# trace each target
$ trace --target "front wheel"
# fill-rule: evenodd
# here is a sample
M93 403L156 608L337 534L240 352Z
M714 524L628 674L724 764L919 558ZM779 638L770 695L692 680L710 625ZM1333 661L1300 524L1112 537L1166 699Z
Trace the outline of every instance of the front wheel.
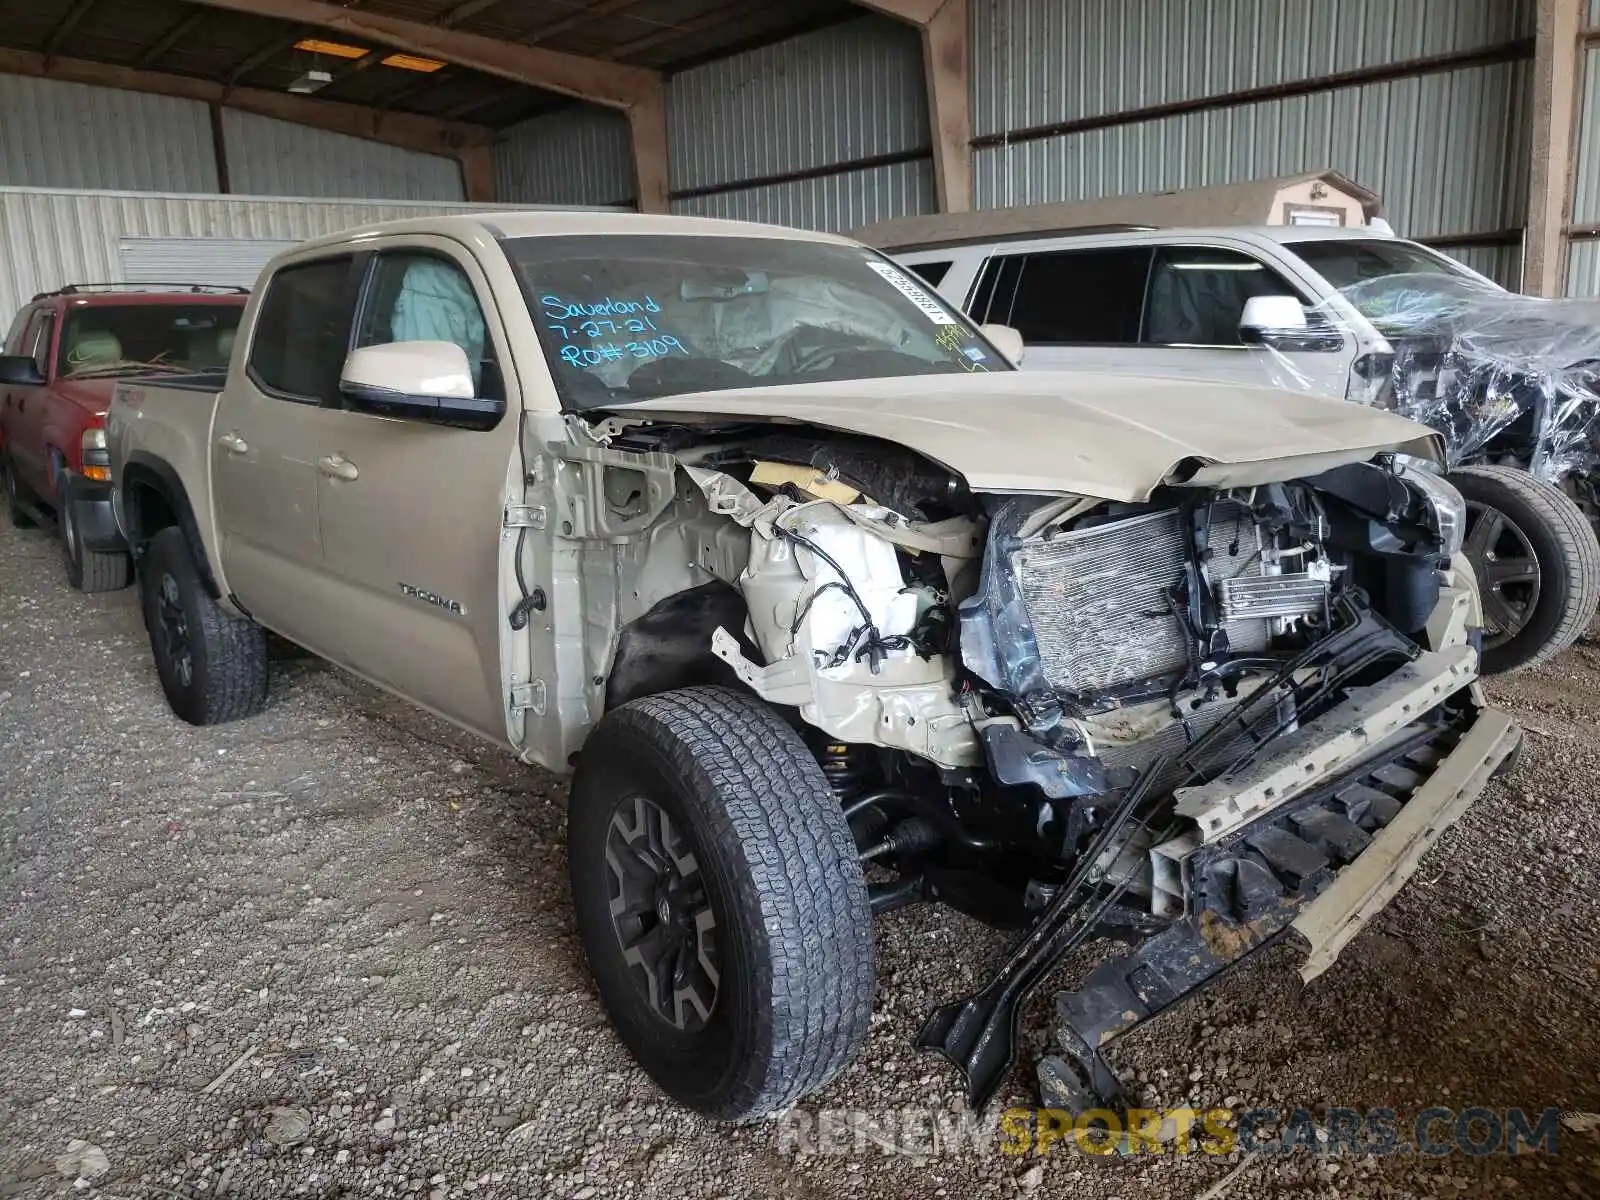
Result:
M168 703L176 715L193 725L215 724L249 716L265 705L268 675L265 631L253 621L225 610L206 590L183 530L170 525L154 535L139 563L141 600L157 669Z
M14 469L7 456L0 455L0 490L3 490L6 509L10 523L17 528L32 528L36 522L23 506L22 486L16 478Z
M1564 493L1524 471L1500 465L1482 464L1457 468L1449 477L1468 503L1464 550L1477 579L1484 613L1483 673L1496 674L1535 667L1571 645L1588 625L1600 603L1600 542L1582 510Z
M796 732L757 697L706 686L643 697L608 713L585 744L572 785L569 818L569 870L578 926L604 1007L631 1054L666 1093L696 1111L722 1120L745 1120L784 1109L837 1074L855 1056L868 1030L875 977L869 904L855 843L821 769Z
M98 593L119 590L127 586L131 578L131 559L124 550L104 551L90 549L84 545L71 490L64 476L57 492L57 512L64 559L69 586L86 593Z

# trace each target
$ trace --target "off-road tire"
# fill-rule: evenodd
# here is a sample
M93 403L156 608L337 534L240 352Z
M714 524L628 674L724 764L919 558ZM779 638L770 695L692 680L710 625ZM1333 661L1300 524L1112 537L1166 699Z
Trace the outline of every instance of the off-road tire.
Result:
M720 1120L749 1120L784 1108L828 1082L855 1057L868 1031L875 978L870 907L854 840L822 771L796 732L769 706L752 696L721 687L695 687L643 697L608 713L584 745L570 793L569 868L578 926L603 1004L626 1047L665 1093L694 1110ZM606 857L613 816L636 796L646 796L686 832L715 918L720 977L710 1015L698 1031L679 1029L649 1005L629 971L611 915L613 884Z
M1563 492L1520 469L1489 464L1458 467L1447 477L1470 503L1499 510L1524 533L1532 548L1540 570L1539 593L1532 612L1523 628L1504 643L1484 649L1482 665L1484 674L1491 675L1524 670L1540 665L1575 642L1593 618L1600 603L1600 540L1580 508ZM1480 563L1472 563L1481 590L1491 586Z
M266 700L268 676L266 630L249 619L229 612L207 593L187 540L180 528L170 526L159 531L150 542L139 563L140 593L157 670L170 708L181 719L195 725L212 725L243 718L260 711ZM187 673L162 622L164 614L183 626L182 644L189 654Z
M16 528L33 528L36 523L30 514L21 507L22 485L16 480L13 468L7 456L0 455L0 490L3 490L8 517L12 526Z
M86 593L99 593L120 590L127 587L131 580L132 564L130 556L124 551L98 551L86 549L82 544L65 481L57 492L57 512L60 536L68 582L76 590Z

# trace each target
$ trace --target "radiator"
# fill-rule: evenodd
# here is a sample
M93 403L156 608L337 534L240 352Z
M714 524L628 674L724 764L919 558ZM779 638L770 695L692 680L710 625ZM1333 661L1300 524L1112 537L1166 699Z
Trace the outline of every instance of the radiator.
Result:
M1053 688L1075 693L1091 693L1183 670L1191 652L1190 641L1165 596L1182 579L1186 564L1186 540L1180 512L1168 510L1085 529L1029 539L1011 557L1011 565L1040 651L1042 675ZM1216 581L1259 576L1260 535L1244 506L1229 502L1213 506L1209 542L1214 554L1209 568ZM1267 646L1270 631L1265 617L1239 615L1223 624L1233 653L1260 651Z

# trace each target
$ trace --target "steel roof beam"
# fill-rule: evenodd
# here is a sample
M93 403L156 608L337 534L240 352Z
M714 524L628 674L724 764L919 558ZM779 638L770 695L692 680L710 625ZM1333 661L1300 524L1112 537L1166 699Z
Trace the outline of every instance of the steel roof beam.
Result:
M665 90L663 76L656 71L573 55L457 30L334 5L318 0L193 0L203 5L335 30L350 38L367 40L623 111L629 118L636 164L638 204L643 211L667 211Z

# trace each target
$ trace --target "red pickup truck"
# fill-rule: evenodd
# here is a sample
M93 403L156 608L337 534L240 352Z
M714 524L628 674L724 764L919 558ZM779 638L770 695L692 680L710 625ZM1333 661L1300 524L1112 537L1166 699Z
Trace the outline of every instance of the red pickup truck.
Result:
M61 536L70 583L82 591L105 591L127 586L131 565L112 516L104 417L117 381L135 375L226 371L247 294L244 289L180 285L79 285L38 295L15 316L0 356L0 469L11 522L21 528L54 519Z

